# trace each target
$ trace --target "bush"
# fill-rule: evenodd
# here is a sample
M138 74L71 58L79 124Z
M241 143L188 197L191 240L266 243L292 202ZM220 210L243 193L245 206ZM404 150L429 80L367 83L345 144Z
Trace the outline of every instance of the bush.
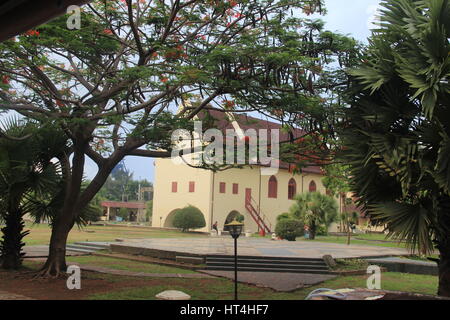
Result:
M278 214L276 221L277 219L277 223L278 222L284 219L290 219L291 217L289 213L283 213L279 215Z
M289 241L296 241L296 237L302 236L303 234L304 227L303 223L299 220L290 218L283 218L285 219L280 219L277 223L275 230L276 234L283 239L285 239Z
M206 222L202 213L199 209L193 206L188 206L178 210L175 214L173 222L174 227L181 229L184 232L190 229L195 229L202 228L206 226Z
M326 227L327 226L321 225L319 225L316 229L316 235L321 236L326 236L328 235L328 231Z
M126 208L121 208L116 212L116 216L122 218L123 221L125 221L129 220L129 210Z
M96 222L100 221L100 220L103 215L103 210L100 206L89 204L81 213L80 217L84 224L88 224L91 222Z

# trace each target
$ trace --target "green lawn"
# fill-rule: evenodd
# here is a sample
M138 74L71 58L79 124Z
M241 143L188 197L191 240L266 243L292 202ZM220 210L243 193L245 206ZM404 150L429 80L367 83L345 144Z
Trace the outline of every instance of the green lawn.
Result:
M167 284L161 284L157 286L145 286L137 288L127 288L111 292L91 295L88 299L103 300L111 299L114 300L145 300L154 299L156 294L165 290L179 290L187 293L195 300L223 300L232 299L233 286L233 282L225 279L212 279L201 283L187 279L170 279ZM239 298L243 300L304 300L309 293L318 288L340 289L345 288L366 288L367 276L347 276L330 280L315 286L301 289L293 292L285 293L276 292L270 289L240 284L238 285L239 294ZM438 282L437 277L433 276L404 274L400 273L383 273L382 278L382 290L404 291L432 295L436 294Z
M76 262L82 265L97 266L113 269L119 270L123 270L135 272L154 273L174 273L183 274L194 273L194 271L192 270L154 264L147 263L107 257L98 256L92 255L94 256L75 256L67 257L68 265L72 262Z
M74 227L70 233L68 239L68 243L72 243L82 241L113 241L118 238L132 238L136 239L147 238L169 238L192 237L206 237L206 235L195 233L184 233L180 231L172 230L164 230L154 229L147 227L117 226L86 226L88 227L80 228ZM25 245L42 245L49 244L51 230L49 226L45 224L35 224L27 223L25 229L30 230L30 234L24 238ZM0 237L2 234L0 230Z
M230 280L221 278L203 279L133 277L90 272L82 272L82 278L96 281L95 286L102 285L98 281L110 284L107 291L88 294L82 299L105 300L109 299L140 300L148 300L155 299L155 295L166 290L180 290L192 296L193 300L229 300L233 298L234 283ZM311 287L305 288L291 292L276 292L268 288L263 288L239 283L239 298L245 300L304 300L309 293L318 288L340 289L347 288L366 288L367 274L357 276L342 276ZM386 290L410 292L433 295L437 293L438 280L436 276L395 273L382 273L381 284L382 289ZM96 265L108 268L140 272L163 273L172 273L195 272L175 268L105 257L92 257L70 257L68 261L91 265ZM25 260L24 266L35 271L43 262ZM27 281L27 285L34 286L41 292L43 283ZM350 269L358 265L358 261L347 261ZM18 277L11 273L11 277ZM58 280L63 282L66 280Z

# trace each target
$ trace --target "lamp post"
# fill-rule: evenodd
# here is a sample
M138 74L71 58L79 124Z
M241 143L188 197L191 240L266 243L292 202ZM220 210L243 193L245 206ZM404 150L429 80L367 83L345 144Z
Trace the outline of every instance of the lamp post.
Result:
M237 240L239 237L241 233L244 225L236 220L235 220L230 223L225 225L228 229L231 236L234 240L234 248L235 268L235 300L238 300L237 279Z

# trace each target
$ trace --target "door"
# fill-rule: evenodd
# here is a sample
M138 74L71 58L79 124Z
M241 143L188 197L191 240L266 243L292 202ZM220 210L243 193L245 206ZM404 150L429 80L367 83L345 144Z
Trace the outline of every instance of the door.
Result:
M246 188L246 193L245 191L246 199L245 197L246 202L250 202L251 204L252 193L252 189L250 188Z

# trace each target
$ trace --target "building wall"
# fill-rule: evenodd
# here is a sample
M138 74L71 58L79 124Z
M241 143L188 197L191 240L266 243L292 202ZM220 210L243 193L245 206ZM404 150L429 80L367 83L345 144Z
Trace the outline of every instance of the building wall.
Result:
M312 180L316 183L317 191L323 194L327 193L321 181L323 176L316 174L293 174L286 170L279 170L278 174L275 176L277 180L277 198L268 198L269 188L269 182L270 176L261 176L261 191L260 204L261 212L266 215L272 226L272 230L274 230L276 225L276 220L279 215L288 211L294 202L293 200L288 199L288 186L291 179L295 179L297 186L297 190L296 194L300 194L304 192L309 192L309 185Z
M229 214L236 211L245 217L245 225L244 230L254 232L259 231L257 225L245 207L246 189L251 189L252 197L261 210L261 212L271 224L271 231L275 230L277 216L288 211L294 201L288 199L288 185L291 178L295 179L297 186L297 194L309 191L309 185L312 180L316 183L317 191L324 194L326 190L321 181L322 176L318 174L294 174L281 168L275 176L277 180L277 198L268 198L268 184L270 176L261 175L261 168L256 166L242 169L232 169L215 173L205 170L192 168L184 164L176 165L169 159L157 159L155 163L154 201L153 206L152 227L172 227L171 221L174 210L190 205L197 206L205 215L206 227L198 231L210 231L213 223L217 221L219 229L223 230L225 222ZM189 181L195 182L195 193L189 193ZM172 182L177 182L177 193L172 193ZM233 184L238 184L238 193L233 195ZM220 183L225 183L225 193L220 192Z
M212 200L213 202L213 224L216 220L218 223L218 228L223 230L225 222L228 216L232 211L236 211L245 217L244 224L244 230L250 230L253 232L257 232L257 225L245 208L245 199L246 189L248 188L252 190L253 197L257 199L259 196L259 179L260 171L259 167L250 167L252 168L236 169L232 169L215 173L214 176L214 196ZM233 194L233 183L238 183L238 194ZM220 183L225 183L225 193L220 193Z
M171 159L156 159L155 164L154 196L153 205L152 226L157 227L172 227L171 222L174 210L182 208L188 205L192 205L201 210L205 217L206 223L206 227L197 231L209 231L211 224L210 218L211 206L210 202L212 189L212 171L196 169L183 164L175 165ZM189 184L191 181L195 182L195 192L189 193ZM177 182L177 193L172 192L172 182Z

